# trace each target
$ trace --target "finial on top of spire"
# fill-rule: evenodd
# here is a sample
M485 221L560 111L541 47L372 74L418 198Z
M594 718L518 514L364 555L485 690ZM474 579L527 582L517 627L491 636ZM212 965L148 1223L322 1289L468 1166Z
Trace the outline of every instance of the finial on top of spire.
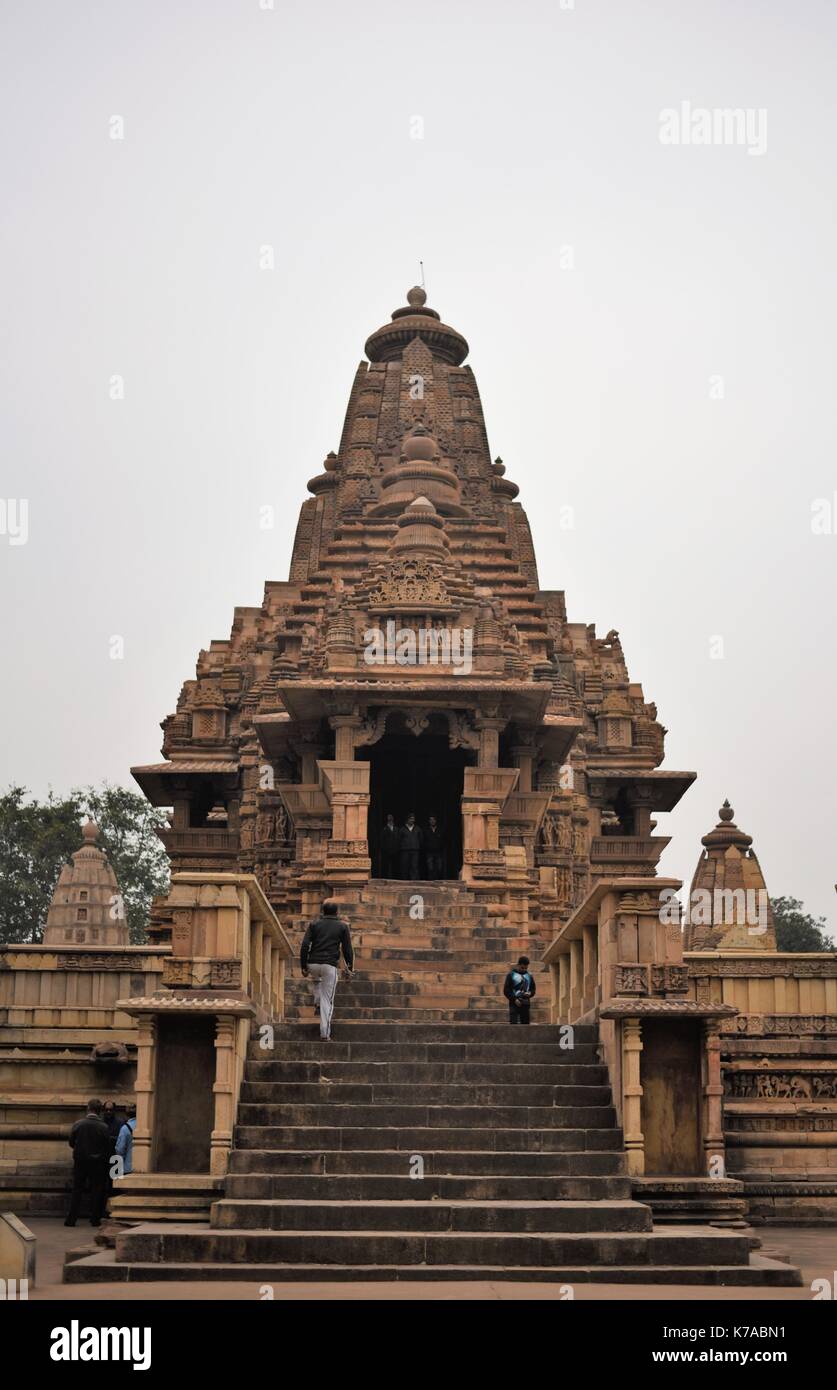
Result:
M407 293L406 298L409 305L415 309L423 307L427 300L427 295L425 289L420 286L413 286Z
M734 811L731 807L728 799L726 799L719 811L719 821L725 823L732 823L734 820Z

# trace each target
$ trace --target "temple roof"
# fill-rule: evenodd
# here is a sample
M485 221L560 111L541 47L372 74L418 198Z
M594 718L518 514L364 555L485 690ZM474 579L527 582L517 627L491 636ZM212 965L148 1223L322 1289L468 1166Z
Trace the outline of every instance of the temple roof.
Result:
M776 950L775 928L764 876L752 847L752 838L735 824L734 811L726 799L719 811L719 823L700 840L705 850L698 862L692 882L686 926L687 949Z

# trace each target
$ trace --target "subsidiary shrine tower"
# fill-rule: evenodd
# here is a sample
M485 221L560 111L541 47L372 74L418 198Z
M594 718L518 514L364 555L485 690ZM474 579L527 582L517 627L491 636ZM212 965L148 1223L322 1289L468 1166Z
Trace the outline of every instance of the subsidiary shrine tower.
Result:
M228 640L212 640L164 724L164 763L132 769L152 803L173 808L172 827L163 833L173 870L254 872L274 910L286 920L312 912L329 893L355 904L382 878L381 830L390 812L399 826L412 810L422 826L435 813L446 841L445 874L481 901L502 907L519 929L548 939L601 878L653 876L667 838L653 835L655 812L673 809L695 773L662 770L665 731L628 670L617 632L598 638L594 626L568 621L563 592L541 590L528 520L500 459L491 460L480 398L464 338L427 305L424 289L413 288L387 324L370 334L352 385L340 445L308 483L309 499L301 504L288 581L267 581L262 607L237 607ZM469 645L469 661L397 661L390 639L385 659L370 662L369 630L397 639L406 632Z

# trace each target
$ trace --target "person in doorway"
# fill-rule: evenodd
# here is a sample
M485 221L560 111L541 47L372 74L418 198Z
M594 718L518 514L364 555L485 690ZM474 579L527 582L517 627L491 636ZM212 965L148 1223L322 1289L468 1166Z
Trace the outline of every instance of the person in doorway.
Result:
M536 991L535 979L529 970L529 957L521 956L514 967L508 973L504 983L503 992L509 1003L509 1020L511 1024L530 1024L530 1002Z
M105 1204L108 1167L111 1152L111 1141L108 1129L102 1119L102 1102L97 1099L90 1099L85 1116L73 1124L68 1141L73 1152L73 1183L69 1210L64 1225L75 1226L79 1213L84 1190L88 1186L90 1193L90 1225L99 1227Z
M444 878L444 846L442 834L436 816L432 814L429 817L427 827L424 832L424 845L426 860L426 868L427 878L431 880Z
M392 814L388 814L381 835L381 877L385 879L394 879L398 878L399 831Z
M122 1173L126 1175L132 1173L132 1159L133 1137L136 1124L135 1106L130 1106L128 1118L121 1127L116 1141L115 1152L122 1160Z
M354 963L351 935L348 922L338 916L338 904L333 898L322 902L320 917L308 926L301 945L300 964L303 977L312 979L314 983L314 1009L320 1019L320 1035L323 1040L330 1040L339 962L342 950L346 977L351 975Z
M400 876L402 880L418 880L420 872L420 863L423 840L423 834L416 821L414 813L410 812L404 825L399 832L399 858Z

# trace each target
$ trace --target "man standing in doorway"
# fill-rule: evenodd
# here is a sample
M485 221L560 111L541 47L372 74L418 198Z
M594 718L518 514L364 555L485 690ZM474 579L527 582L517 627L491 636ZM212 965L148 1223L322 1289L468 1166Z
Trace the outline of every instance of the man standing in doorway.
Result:
M428 826L424 833L424 842L427 878L431 880L443 879L444 873L444 847L442 835L436 816L431 814L428 821Z
M330 1040L339 961L341 950L344 958L344 970L348 979L353 969L353 951L349 923L338 916L338 904L333 898L322 902L320 917L308 926L301 945L300 960L302 976L314 980L314 1009L320 1018L320 1037L325 1040Z
M509 1003L509 1023L514 1024L530 1024L530 1002L536 991L535 979L529 971L529 958L521 955L516 965L508 972L504 984L503 992Z
M399 831L395 823L394 817L391 813L386 816L386 822L381 833L381 877L385 879L396 879L398 875Z
M401 880L418 880L420 873L420 860L423 841L422 831L416 822L414 812L409 812L405 825L401 827L399 834L399 854L400 874Z

